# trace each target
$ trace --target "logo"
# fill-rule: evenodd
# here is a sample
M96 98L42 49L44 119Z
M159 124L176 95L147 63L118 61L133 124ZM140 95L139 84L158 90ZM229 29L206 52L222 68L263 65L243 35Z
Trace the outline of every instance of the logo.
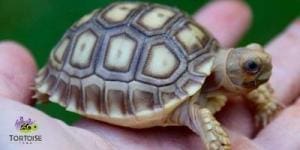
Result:
M31 118L28 118L28 120L24 120L23 117L20 117L20 118L16 120L15 124L15 128L21 133L25 134L32 133L36 131L37 131L38 127L37 123L36 122L31 120Z
M16 130L20 133L18 134L12 135L14 134L9 135L9 137L10 141L15 142L17 142L21 144L32 144L36 142L41 142L42 140L42 135L36 134L35 134L38 130L39 128L38 123L30 118L26 119L22 116L17 119L16 120L14 125Z

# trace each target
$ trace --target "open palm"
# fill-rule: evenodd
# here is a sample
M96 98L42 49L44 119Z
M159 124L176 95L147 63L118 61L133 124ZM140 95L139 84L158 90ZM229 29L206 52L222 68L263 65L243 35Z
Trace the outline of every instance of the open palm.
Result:
M112 126L107 124L86 119L82 119L73 126L69 126L61 121L52 118L30 106L34 103L31 98L32 92L29 88L33 83L36 72L36 67L34 61L28 52L24 48L13 42L2 42L0 45L0 148L12 150L27 149L33 150L38 149L51 149L80 150L89 149L93 150L110 149L166 150L176 150L193 149L198 150L203 148L200 138L185 127L170 127L164 128L160 127L148 129L136 130ZM300 130L300 103L300 64L298 59L300 55L300 20L297 20L280 35L267 45L266 49L272 54L274 67L271 82L279 101L286 106L282 113L272 122L265 128L256 134L253 124L253 117L245 101L239 100L231 100L222 111L217 114L217 117L222 123L228 131L232 142L233 149L249 149L253 150L260 149L284 149L293 150L300 149L300 134ZM195 19L209 30L220 42L225 47L232 47L239 39L249 26L251 15L249 8L243 2L237 1L214 1L206 6L196 14ZM43 141L38 143L27 145L17 144L9 141L8 135L15 132L15 129L11 126L20 115L29 116L38 121L40 127L37 132L43 136Z

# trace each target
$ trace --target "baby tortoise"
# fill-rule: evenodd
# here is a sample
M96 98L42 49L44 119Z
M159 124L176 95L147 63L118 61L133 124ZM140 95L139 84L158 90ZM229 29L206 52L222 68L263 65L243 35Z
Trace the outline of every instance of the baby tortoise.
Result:
M235 48L221 48L215 38L191 18L177 9L162 5L155 4L128 2L118 2L110 5L103 9L96 10L82 18L69 29L58 44L53 50L50 56L49 63L40 71L36 80L36 93L35 97L41 100L55 102L66 108L66 110L78 113L84 116L112 124L133 128L146 128L156 126L172 126L183 125L188 127L201 137L208 150L231 149L229 138L227 134L213 115L224 106L229 96L239 95L245 97L256 106L256 123L264 127L281 108L274 100L272 89L267 82L270 78L272 69L271 58L259 44L251 44L245 47Z

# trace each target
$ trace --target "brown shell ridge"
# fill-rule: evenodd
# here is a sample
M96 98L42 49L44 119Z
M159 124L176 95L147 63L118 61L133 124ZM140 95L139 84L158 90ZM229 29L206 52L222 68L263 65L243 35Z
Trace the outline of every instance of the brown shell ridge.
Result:
M124 91L123 93L126 98L122 102L123 106L120 105L116 107L111 102L113 101L108 99L109 96L105 97L104 93L105 89L99 89L100 82L105 82L97 76L93 75L81 81L73 77L69 77L66 73L62 72L60 74L59 80L50 72L55 70L48 68L46 69L50 71L44 71L44 73L38 76L44 78L42 81L38 82L36 88L38 95L45 95L50 96L49 99L52 102L57 103L62 106L67 108L66 110L83 114L93 115L94 116L101 115L105 115L113 117L120 117L128 115L135 115L151 111L155 111L157 109L164 109L171 100L167 101L157 96L160 95L156 92L162 92L156 87L135 81L128 84L134 86L134 88L128 88L129 91ZM182 100L186 98L181 95L183 94L178 94L179 90L176 88L171 91L167 91L170 93L174 93L173 98L178 100ZM120 114L111 114L117 111L115 110L111 111L112 107L122 109ZM113 95L118 95L118 89L113 89ZM94 84L90 84L84 83L88 80L94 81ZM121 82L111 81L104 81L106 82L115 82L119 86ZM123 83L123 85L127 86L127 83ZM150 90L152 86L153 90ZM43 98L39 96L38 98ZM172 94L168 95L172 96Z
M58 72L52 73L50 73L56 71L48 66L45 70L44 73L38 75L38 78L44 78L41 80L36 80L36 85L35 89L37 94L34 97L43 101L47 100L45 98L50 101L58 104L64 107L66 107L66 110L74 112L83 112L84 108L84 105L81 96L81 84L79 79L76 80L80 82L76 82L70 80L74 80L74 78L70 78L62 72ZM76 87L71 83L77 83ZM57 73L57 76L53 75Z
M57 80L53 74L54 70L49 67L39 75L39 78L44 78L36 85L40 85L37 88L38 93L45 95L52 95L49 99L51 101L60 104L61 106L65 106L68 111L76 112L82 114L86 114L90 116L99 116L104 115L117 118L123 117L129 115L138 116L148 114L151 112L157 112L157 109L164 109L172 105L179 104L175 101L182 101L186 99L192 95L200 89L204 81L205 76L201 77L192 75L188 72L184 74L182 78L177 81L175 88L166 92L158 87L156 91L161 94L152 93L153 98L156 95L162 95L161 97L157 98L156 102L151 96L151 90L145 93L142 88L151 85L143 84L136 81L128 83L130 84L140 84L140 89L138 85L134 85L137 89L137 91L142 90L134 95L133 95L136 90L130 92L130 89L128 88L129 91L123 93L128 96L127 101L123 100L124 106L120 106L114 107L122 109L122 113L116 115L111 113L116 111L111 111L111 100L106 99L105 95L101 96L99 95L100 91L99 84L100 81L105 82L100 78L96 75L92 75L92 77L87 77L93 82L94 90L93 94L98 94L98 95L91 96L91 92L84 91L86 87L82 84L86 83L85 78L81 81L72 77L69 77L66 73L62 72L59 73L60 80ZM91 106L95 106L95 111L91 110ZM43 86L48 87L44 90L40 90ZM88 105L91 100L94 103ZM142 98L140 97L148 97L149 99ZM95 87L98 88L95 92ZM74 84L74 81L78 83ZM144 91L147 91L147 87ZM114 93L113 95L119 95ZM139 117L136 117L138 121ZM118 99L123 99L121 98L115 98ZM121 82L116 83L120 84ZM77 88L73 86L77 86ZM109 82L111 81L104 81Z
M53 87L55 85L56 79L53 78L55 78L54 75L51 74L49 69L48 67L50 66L48 66L46 67L40 71L35 81L36 83L35 85L36 95L34 95L34 98L41 99L39 100L45 101L44 97L45 98L49 98L47 97L51 94L49 92Z

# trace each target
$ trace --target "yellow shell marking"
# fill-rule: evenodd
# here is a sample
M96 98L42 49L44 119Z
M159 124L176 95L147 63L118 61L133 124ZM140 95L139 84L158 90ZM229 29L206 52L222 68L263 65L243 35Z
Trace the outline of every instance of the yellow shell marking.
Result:
M56 46L56 50L52 51L51 56L51 63L54 67L59 68L61 67L61 62L60 64L61 60L62 62L63 56L66 50L68 45L69 45L70 41L68 38L64 38L60 44L59 44L57 48Z
M142 16L141 20L141 24L145 27L150 30L160 29L161 28L166 24L168 20L174 16L175 16L175 13L172 11L167 9L161 8L155 8L153 9Z
M152 47L148 56L147 64L146 64L144 72L148 75L160 78L168 77L177 67L179 63L176 57L164 44L160 44Z
M210 58L210 59L195 66L195 69L194 69L196 73L200 73L200 74L202 73L208 75L210 74L212 69L211 70L212 66L213 68L214 58Z
M184 87L182 87L185 92L189 95L193 95L201 88L202 84L197 83L194 81L188 80L190 81L186 81L188 82L182 86Z
M123 35L119 35L121 36L113 37L110 41L109 46L107 52L107 54L105 60L105 66L110 69L112 70L119 71L128 71L130 64L131 61L135 51L136 43L136 42L127 36Z
M60 62L62 61L62 58L66 49L69 44L70 40L67 38L65 38L59 46L55 52L55 54L54 54L57 60Z
M196 26L192 24L188 24L186 28L184 28L177 33L177 35L176 35L180 43L185 47L188 54L193 53L198 46L198 48L202 48L205 47L201 44L203 39L205 38L205 33L197 27Z
M130 13L131 12L139 6L138 4L130 3L125 3L123 4L119 4L115 6L105 13L104 16L105 19L111 22L119 22L123 21L127 18Z
M93 52L94 45L96 44L96 39L97 41L96 35L92 32L88 30L89 31L86 31L78 37L77 42L75 46L74 52L71 59L71 63L73 66L82 67L86 67L88 66L91 59L91 56Z

